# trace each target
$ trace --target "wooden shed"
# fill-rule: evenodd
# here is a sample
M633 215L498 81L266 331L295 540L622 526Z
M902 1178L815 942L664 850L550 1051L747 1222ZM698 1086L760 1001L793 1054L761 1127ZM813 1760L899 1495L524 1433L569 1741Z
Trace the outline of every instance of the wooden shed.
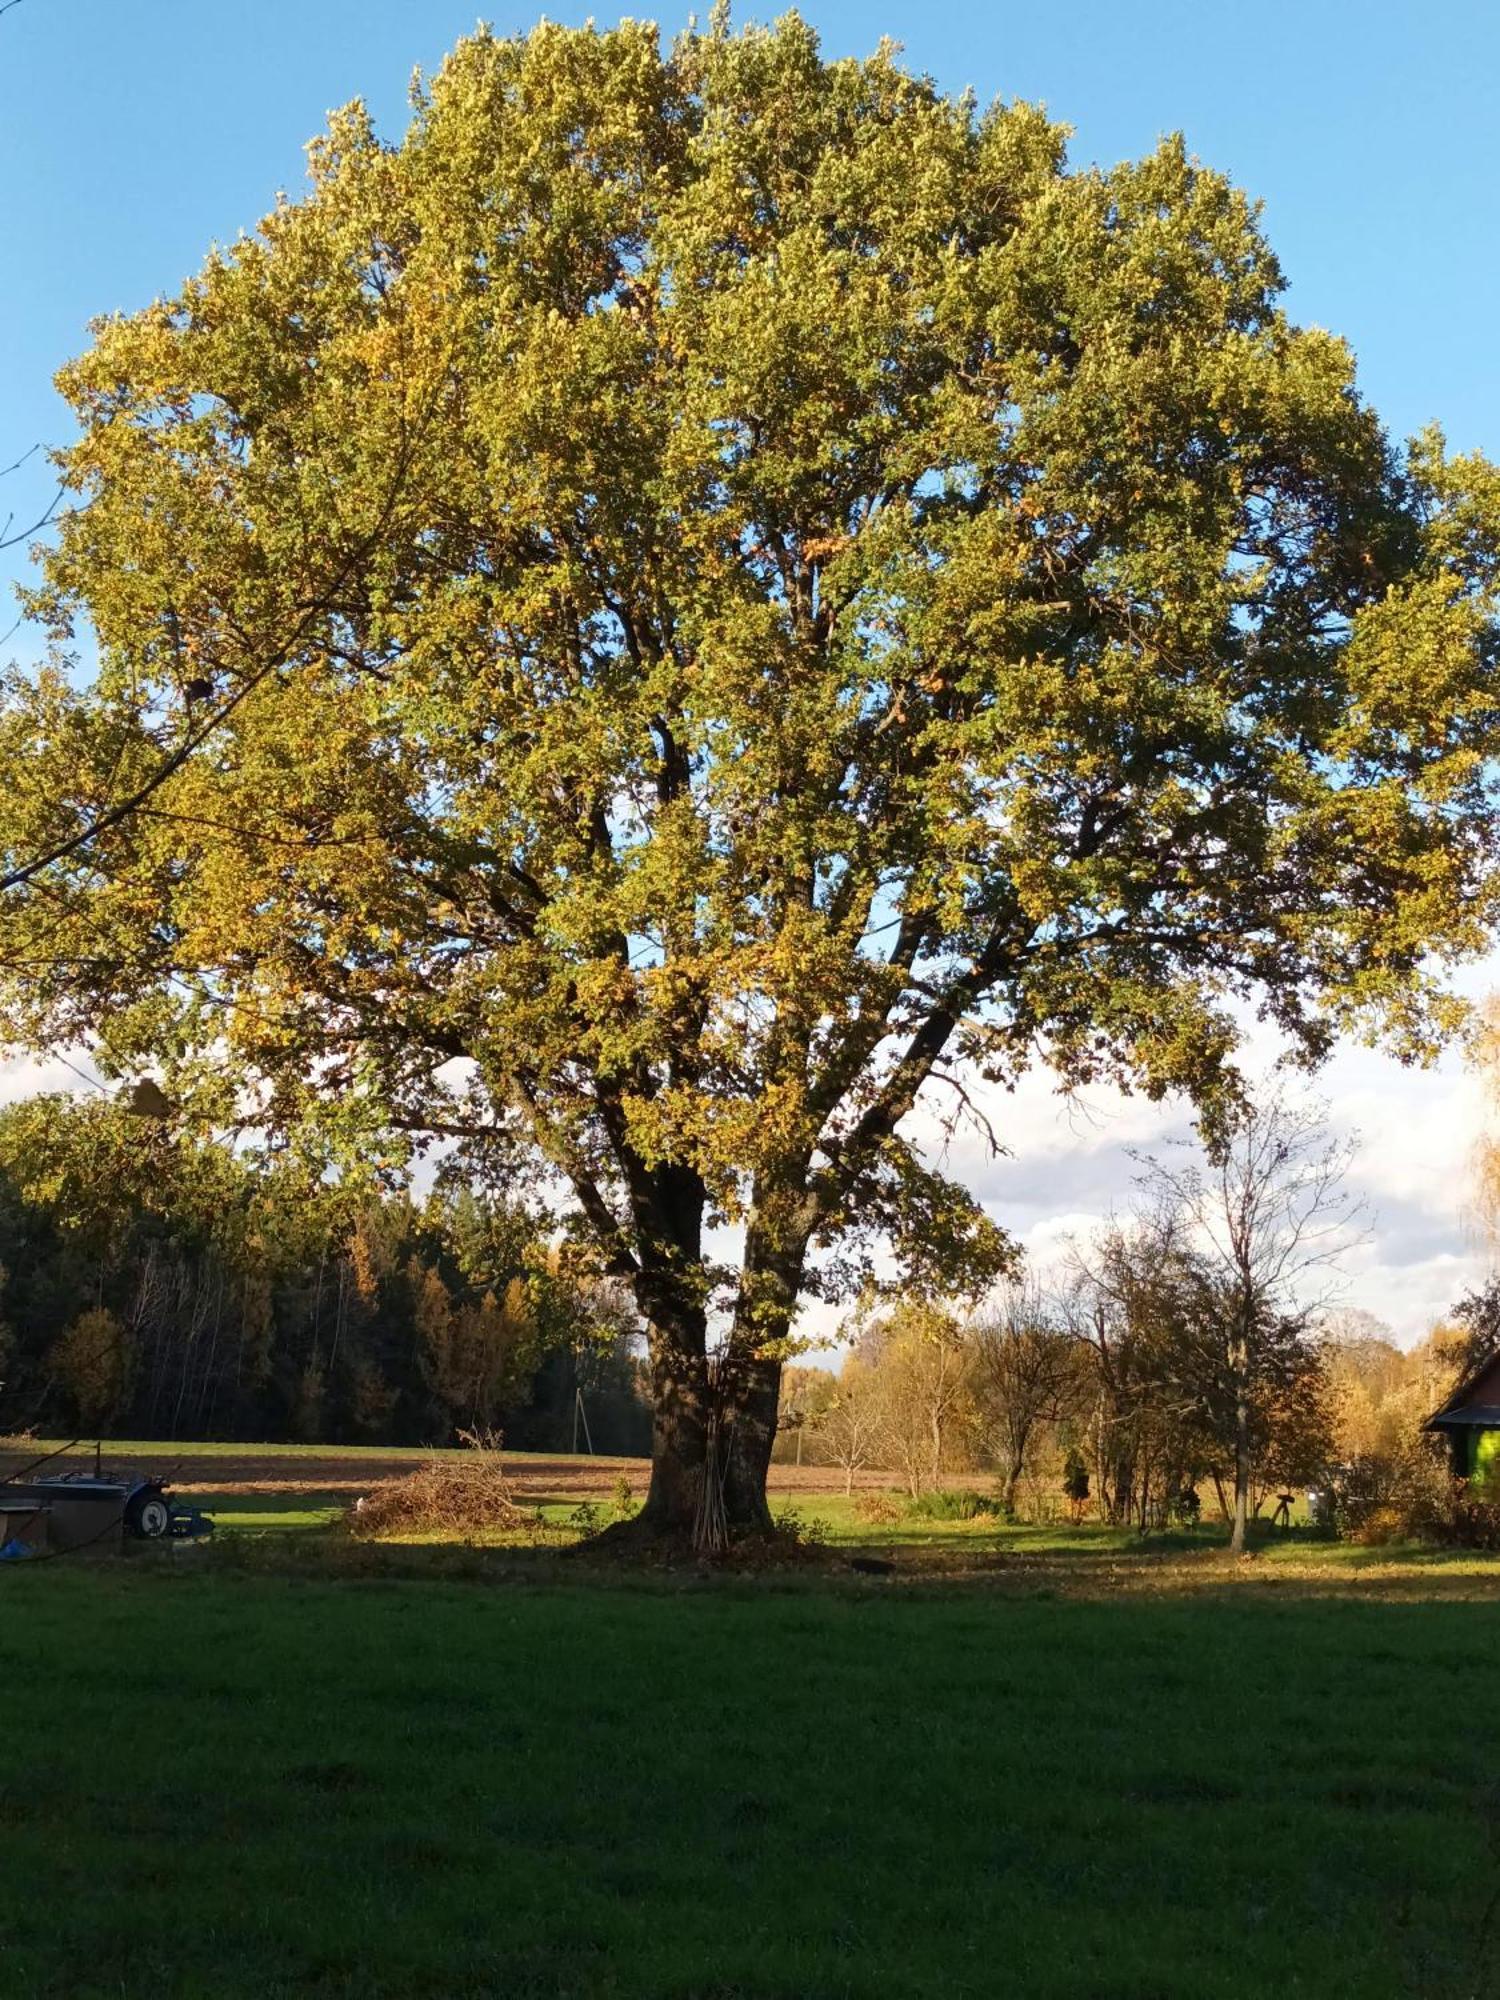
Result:
M1500 1477L1500 1352L1473 1369L1459 1384L1445 1404L1424 1423L1424 1431L1444 1434L1448 1440L1454 1477L1469 1479L1478 1475Z

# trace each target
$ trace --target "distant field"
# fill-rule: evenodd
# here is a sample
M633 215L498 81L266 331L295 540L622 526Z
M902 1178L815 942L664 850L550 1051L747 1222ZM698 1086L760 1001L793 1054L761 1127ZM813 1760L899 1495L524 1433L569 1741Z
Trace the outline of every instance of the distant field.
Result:
M184 1442L157 1440L104 1440L103 1462L136 1466L170 1478L173 1487L196 1496L206 1491L314 1492L355 1495L384 1480L400 1477L427 1460L449 1454L433 1447L347 1446ZM521 1496L529 1500L604 1498L611 1494L623 1474L641 1496L649 1480L649 1461L636 1458L506 1451L505 1460ZM770 1486L775 1493L842 1494L845 1476L835 1468L772 1466ZM0 1477L66 1442L60 1439L0 1445ZM47 1469L94 1463L94 1444L90 1442L71 1449ZM888 1486L891 1474L867 1472L856 1475L856 1489Z
M399 1477L431 1458L448 1454L431 1447L347 1446L146 1440L105 1440L101 1452L103 1462L138 1466L168 1478L186 1492L202 1486L357 1492L383 1480ZM519 1481L539 1482L567 1490L609 1489L622 1473L644 1477L649 1470L648 1461L555 1454L505 1454ZM33 1445L0 1451L0 1475L66 1441L39 1440ZM65 1452L49 1469L94 1462L94 1445L90 1443Z

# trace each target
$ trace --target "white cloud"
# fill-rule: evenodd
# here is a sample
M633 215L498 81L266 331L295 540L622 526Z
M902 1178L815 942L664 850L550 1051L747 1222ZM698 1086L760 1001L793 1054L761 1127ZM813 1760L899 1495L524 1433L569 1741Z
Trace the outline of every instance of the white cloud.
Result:
M1369 1234L1341 1259L1342 1301L1374 1312L1407 1343L1418 1338L1465 1290L1482 1282L1491 1263L1474 1215L1474 1160L1479 1141L1496 1119L1478 1079L1452 1054L1428 1071L1409 1067L1377 1051L1353 1044L1341 1046L1307 1089L1326 1103L1333 1131L1356 1142L1348 1186L1365 1204ZM1139 1168L1131 1153L1157 1153L1192 1138L1191 1115L1180 1100L1158 1104L1109 1089L1092 1089L1069 1100L1039 1071L1010 1092L980 1084L971 1091L1008 1155L997 1160L972 1127L944 1142L934 1109L918 1115L935 1159L975 1190L993 1216L1022 1242L1034 1266L1044 1271L1065 1261L1070 1240L1085 1240L1112 1213L1127 1207ZM1258 1027L1247 1036L1247 1067L1263 1073L1274 1059L1275 1041ZM1477 991L1495 983L1496 966Z
M69 1062L57 1057L21 1057L0 1062L0 1104L12 1103L41 1093L82 1092L87 1088L86 1080ZM87 1071L85 1062L78 1065Z

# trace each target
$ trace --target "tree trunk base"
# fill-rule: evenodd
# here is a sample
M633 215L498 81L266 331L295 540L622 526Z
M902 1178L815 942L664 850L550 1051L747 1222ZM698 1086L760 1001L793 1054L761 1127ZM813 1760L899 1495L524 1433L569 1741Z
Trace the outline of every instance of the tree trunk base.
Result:
M684 1527L665 1526L652 1521L643 1512L613 1523L563 1550L566 1556L592 1560L596 1559L648 1566L669 1564L694 1559L690 1530Z
M791 1535L778 1531L767 1516L765 1524L731 1524L728 1544L715 1552L696 1548L690 1525L659 1521L646 1509L630 1518L618 1521L563 1551L566 1556L588 1562L599 1561L646 1569L693 1567L765 1567L805 1560L813 1552Z

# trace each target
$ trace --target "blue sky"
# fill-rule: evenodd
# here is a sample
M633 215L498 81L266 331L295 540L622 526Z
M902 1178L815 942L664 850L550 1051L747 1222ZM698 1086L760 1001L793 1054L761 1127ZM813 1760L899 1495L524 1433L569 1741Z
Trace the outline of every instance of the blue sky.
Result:
M1265 201L1267 230L1289 276L1292 312L1347 336L1359 359L1362 387L1400 435L1436 417L1454 444L1500 454L1500 379L1493 332L1500 317L1500 7L1477 0L1262 0L1254 8L1197 0L1075 0L1068 8L930 0L854 6L827 0L804 8L832 53L866 52L884 34L948 88L1040 99L1074 129L1073 158L1114 162L1181 128L1191 149ZM302 179L302 148L332 106L361 94L386 133L401 129L412 67L432 67L477 18L471 6L416 0L21 0L0 17L0 464L67 433L51 374L85 344L92 315L141 306L195 269L210 241L231 239ZM1420 1084L1364 1052L1348 1051L1325 1080L1337 1117L1366 1131L1365 1172L1378 1220L1357 1297L1411 1333L1481 1266L1463 1215L1467 1147L1477 1129L1473 1087L1452 1065ZM1124 1181L1120 1144L1148 1139L1172 1121L1101 1103L1083 1123L1039 1094L1002 1111L1017 1159L980 1175L999 1213L1049 1241L1059 1200L1085 1222ZM49 498L45 469L36 458L0 484L0 513L26 522ZM1049 1160L1047 1214L1031 1214L1025 1163L1039 1154ZM484 15L499 32L530 26L538 9L505 5ZM25 568L17 551L0 556L0 584ZM24 660L36 650L23 629L3 651ZM591 10L551 5L552 18L583 20ZM669 34L687 18L674 8L658 16Z
M1191 148L1265 200L1268 230L1292 282L1292 309L1352 340L1367 393L1400 433L1436 416L1456 441L1500 452L1500 374L1491 358L1500 291L1494 205L1500 181L1500 8L1479 0L1262 0L1253 9L1205 0L1076 0L1068 7L899 0L869 6L824 0L805 9L834 53L867 51L883 33L904 43L909 61L954 89L1041 99L1075 130L1074 157L1110 161L1148 149L1160 133L1181 127ZM296 189L304 144L331 106L363 94L385 131L400 129L413 65L432 66L477 17L471 5L422 0L22 0L0 18L0 246L6 282L0 329L0 463L64 426L49 377L84 342L91 315L140 306L196 268L207 245L253 225L280 188ZM5 510L44 495L41 471L6 481ZM538 8L497 6L487 16L499 31L529 26ZM589 10L552 5L553 17L584 19ZM675 8L659 16L670 33L687 17Z

